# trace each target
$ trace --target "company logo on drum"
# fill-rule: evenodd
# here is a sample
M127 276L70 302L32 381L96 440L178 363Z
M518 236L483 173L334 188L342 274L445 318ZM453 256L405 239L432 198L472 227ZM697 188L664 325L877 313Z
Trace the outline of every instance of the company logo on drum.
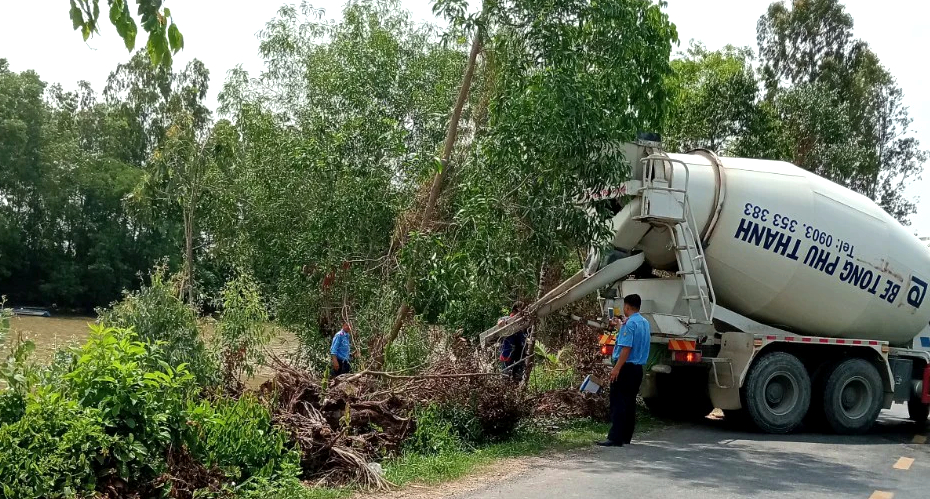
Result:
M928 282L916 276L911 276L911 284L906 297L908 304L918 309L922 304L927 294Z

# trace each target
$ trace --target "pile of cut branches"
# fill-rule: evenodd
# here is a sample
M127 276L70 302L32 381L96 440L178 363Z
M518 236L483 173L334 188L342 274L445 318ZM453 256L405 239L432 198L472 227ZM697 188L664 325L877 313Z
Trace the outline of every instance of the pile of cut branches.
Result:
M411 406L408 401L393 393L383 391L374 393L364 382L364 378L357 377L351 381L341 379L326 391L321 380L307 371L280 362L275 362L276 376L261 386L259 392L271 409L275 423L290 433L292 439L301 449L301 464L306 478L325 484L358 483L362 488L385 489L390 485L380 474L367 465L370 460L387 455L396 450L413 429L413 422L409 416Z

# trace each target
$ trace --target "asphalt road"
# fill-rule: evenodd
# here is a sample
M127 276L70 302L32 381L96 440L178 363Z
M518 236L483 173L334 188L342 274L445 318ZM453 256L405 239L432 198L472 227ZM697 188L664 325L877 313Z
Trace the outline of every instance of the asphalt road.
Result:
M575 498L598 499L634 498L639 499L718 499L735 498L824 499L829 498L930 499L930 443L920 443L930 430L918 428L906 419L906 407L896 406L881 415L878 423L869 434L854 437L808 433L785 435L768 435L736 431L721 421L708 420L701 424L660 430L634 440L634 445L618 448L593 448L545 464L502 483L496 483L458 497L462 499L564 499Z

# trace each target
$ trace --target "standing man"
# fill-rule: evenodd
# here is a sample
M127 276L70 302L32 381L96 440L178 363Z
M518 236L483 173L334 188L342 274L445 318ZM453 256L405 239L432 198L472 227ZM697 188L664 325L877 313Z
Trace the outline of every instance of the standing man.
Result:
M643 378L643 367L646 363L649 355L650 339L650 326L647 320L640 315L641 299L639 295L633 294L624 297L624 315L626 319L618 332L612 357L614 366L610 373L610 404L611 426L606 440L597 444L603 446L622 446L631 442L635 425L636 398Z
M334 335L330 351L331 359L331 377L334 377L351 372L350 357L350 340L351 324L344 323L341 330Z
M502 371L506 374L510 375L515 381L520 381L523 375L525 364L523 361L525 350L527 335L527 330L523 329L505 338L502 342L501 347L500 360L502 364ZM513 317L519 313L525 308L525 304L521 301L517 301L512 305L510 316L499 319L498 324L499 325L509 318Z

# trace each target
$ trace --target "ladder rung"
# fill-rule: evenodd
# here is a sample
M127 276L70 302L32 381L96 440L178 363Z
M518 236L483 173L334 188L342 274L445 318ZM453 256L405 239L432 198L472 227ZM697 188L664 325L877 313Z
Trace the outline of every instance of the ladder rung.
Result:
M687 271L678 271L677 270L676 275L701 275L704 273L699 269L695 269L697 270Z
M687 250L694 250L698 249L694 246L675 246L674 249L678 251Z

